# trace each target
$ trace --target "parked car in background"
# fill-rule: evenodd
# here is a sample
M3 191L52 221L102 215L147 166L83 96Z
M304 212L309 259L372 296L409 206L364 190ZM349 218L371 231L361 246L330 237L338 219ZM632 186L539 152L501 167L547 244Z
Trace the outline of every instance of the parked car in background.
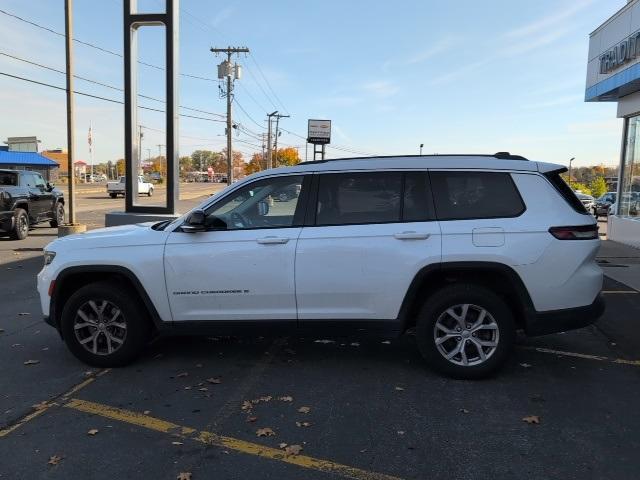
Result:
M0 232L9 234L13 239L23 239L28 236L29 228L36 224L47 222L55 229L64 222L65 214L63 193L44 180L38 172L15 170L0 170Z
M607 192L596 200L593 209L593 213L596 219L601 216L608 216L611 205L616 202L617 192Z
M585 207L589 212L592 212L595 204L595 200L593 196L585 194L581 192L575 192L575 193L578 198Z
M126 176L121 176L118 181L108 182L106 188L107 192L111 198L115 198L119 195L125 196L125 181ZM153 196L153 185L145 180L143 176L138 176L138 194L145 194L149 196Z

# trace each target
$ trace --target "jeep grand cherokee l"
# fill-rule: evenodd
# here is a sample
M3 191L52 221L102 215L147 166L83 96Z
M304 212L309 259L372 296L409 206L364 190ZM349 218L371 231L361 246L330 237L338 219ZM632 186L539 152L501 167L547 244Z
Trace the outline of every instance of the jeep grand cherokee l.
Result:
M559 175L565 168L503 153L489 156L474 155L362 158L314 162L263 171L232 185L174 221L107 228L55 240L46 247L44 267L37 279L45 319L58 330L73 354L93 366L119 366L133 361L153 334L197 333L316 332L341 334L348 331L399 335L414 328L419 349L430 365L448 375L473 379L491 374L506 361L518 328L531 336L579 328L591 323L604 311L601 299L602 271L594 260L600 244L596 222ZM301 186L298 196L280 196Z

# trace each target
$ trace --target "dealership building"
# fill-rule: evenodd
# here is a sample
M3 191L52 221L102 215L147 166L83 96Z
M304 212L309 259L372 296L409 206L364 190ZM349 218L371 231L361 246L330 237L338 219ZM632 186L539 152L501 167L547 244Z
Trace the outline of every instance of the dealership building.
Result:
M617 117L624 119L622 132L617 202L609 217L608 230L609 239L640 248L640 0L630 0L623 7L594 31L590 34L585 100L589 102L605 101L617 103Z

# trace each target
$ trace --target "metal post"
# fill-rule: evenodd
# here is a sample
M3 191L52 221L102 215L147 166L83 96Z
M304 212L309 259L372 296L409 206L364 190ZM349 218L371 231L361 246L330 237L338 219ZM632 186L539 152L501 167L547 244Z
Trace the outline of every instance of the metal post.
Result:
M73 67L73 0L65 0L65 36L66 58L66 96L67 118L67 145L68 157L67 161L69 180L68 184L69 224L76 224L75 207L75 183L74 160L74 109L73 80L74 76Z
M282 115L279 114L275 115L276 119L276 123L275 142L274 147L275 153L275 157L276 165L278 161L277 152L277 147L279 132L279 119L282 118L288 118L291 116L287 115Z
M576 157L572 157L569 161L569 183L568 181L569 187L571 187L572 177L572 163L575 158Z
M275 111L267 115L268 119L268 123L267 146L267 161L266 168L270 169L273 168L272 144L271 140L272 136L272 117L278 114L278 111Z
M232 104L231 106L232 98L232 78L230 74L227 77L227 175L228 185L231 185L233 180L233 165L232 142ZM229 50L228 55L228 62L231 63L231 53Z

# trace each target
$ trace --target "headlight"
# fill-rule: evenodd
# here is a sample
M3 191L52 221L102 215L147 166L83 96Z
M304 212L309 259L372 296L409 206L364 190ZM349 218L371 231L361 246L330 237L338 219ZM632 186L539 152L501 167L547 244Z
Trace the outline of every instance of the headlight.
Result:
M56 255L56 253L52 251L44 251L44 265L46 266L52 263Z

